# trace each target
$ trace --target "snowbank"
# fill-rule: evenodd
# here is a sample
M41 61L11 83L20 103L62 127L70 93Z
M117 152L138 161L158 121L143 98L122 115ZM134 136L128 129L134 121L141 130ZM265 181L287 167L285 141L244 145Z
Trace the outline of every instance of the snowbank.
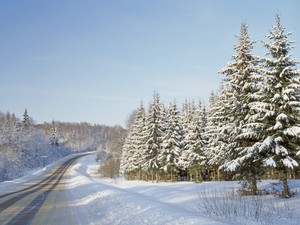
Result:
M99 166L95 163L94 156L88 156L79 160L70 173L70 178L69 189L72 196L72 206L76 207L78 214L83 215L77 217L80 224L177 224L207 224L216 225L227 224L216 220L200 215L197 206L197 192L196 185L192 183L167 183L155 184L143 182L128 182L121 180L98 179L95 173Z
M262 203L262 207L268 207L268 209L261 208L262 211L267 211L274 208L274 213L269 215L275 218L264 218L260 221L254 219L241 217L237 218L224 218L211 215L209 217L203 213L201 201L203 196L207 199L209 198L216 202L222 200L225 195L227 199L232 199L231 196L235 190L239 188L238 182L212 182L194 183L190 182L172 183L154 183L138 181L126 181L123 179L100 179L96 173L98 165L95 161L94 156L88 156L79 160L77 164L73 167L69 186L74 198L74 202L80 213L84 213L85 216L79 218L80 224L170 224L209 224L213 225L222 224L269 224L278 225L285 224L294 225L299 224L300 218L300 209L296 206L300 205L300 198L297 196L291 199L278 199L273 196L267 196L269 202L273 204L269 207ZM259 184L261 188L271 190L278 181L264 181ZM264 202L266 199L252 201L250 197L243 197L243 201L248 205L250 211L253 203L255 204ZM294 191L300 192L300 180L291 181L290 186ZM285 211L286 206L294 213L290 216L286 218ZM240 203L230 202L239 206ZM80 218L88 218L88 220L83 220Z

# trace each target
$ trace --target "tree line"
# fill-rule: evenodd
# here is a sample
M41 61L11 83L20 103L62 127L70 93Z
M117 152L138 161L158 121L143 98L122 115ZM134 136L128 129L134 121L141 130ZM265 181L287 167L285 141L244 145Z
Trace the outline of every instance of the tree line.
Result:
M292 194L288 185L288 179L299 177L300 133L300 72L297 68L298 62L292 58L290 51L294 48L293 42L289 40L290 33L286 32L286 28L281 24L281 17L277 14L275 24L266 36L267 41L261 42L267 51L264 57L257 56L252 52L255 42L250 39L247 24L242 22L240 34L236 37L238 41L234 48L236 53L226 67L219 71L224 77L217 93L211 93L208 111L203 105L197 106L193 103L185 102L180 113L174 101L166 108L160 101L157 93L146 111L142 104L137 111L135 120L130 129L124 145L121 161L121 170L125 175L127 179L175 180L179 179L198 180L208 178L219 180L236 179L242 181L245 188L252 194L258 194L257 181L264 178L275 178L281 180L283 185L282 195L289 198Z
M49 139L34 126L34 121L30 118L26 108L22 119L17 118L15 115L8 112L5 114L0 112L0 181L10 180L21 176L29 169L45 166L45 165L67 153L64 148L59 152L51 147Z
M125 133L124 129L118 126L112 127L104 125L91 124L83 122L81 123L70 123L55 121L49 123L35 124L34 120L29 115L26 108L21 119L15 116L15 114L9 112L5 113L0 113L0 181L11 180L26 174L26 171L36 168L43 167L55 161L60 158L76 152L89 151L98 149L99 154L106 146L113 150L116 148L112 142L115 140L115 133Z
M128 179L163 180L170 180L174 181L178 179L178 172L188 171L188 174L182 174L183 179L202 180L201 166L204 158L203 151L205 144L204 130L206 125L206 111L205 106L201 102L197 105L193 102L186 101L180 114L176 101L171 102L166 108L161 102L159 94L155 93L152 101L146 114L143 103L136 112L136 118L130 129L124 145L121 163L121 169Z

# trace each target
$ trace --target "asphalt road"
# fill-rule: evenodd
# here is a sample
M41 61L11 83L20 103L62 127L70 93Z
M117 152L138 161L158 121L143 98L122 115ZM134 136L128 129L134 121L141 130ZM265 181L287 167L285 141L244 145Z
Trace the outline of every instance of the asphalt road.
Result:
M21 185L19 189L0 196L0 224L14 225L41 224L39 225L52 224L60 224L63 218L59 218L57 215L68 217L68 222L76 224L76 220L75 216L67 210L68 206L66 204L67 200L66 191L66 182L68 169L76 160L84 155L75 156L67 160L58 166L52 169L49 173L44 175L39 181L29 181Z

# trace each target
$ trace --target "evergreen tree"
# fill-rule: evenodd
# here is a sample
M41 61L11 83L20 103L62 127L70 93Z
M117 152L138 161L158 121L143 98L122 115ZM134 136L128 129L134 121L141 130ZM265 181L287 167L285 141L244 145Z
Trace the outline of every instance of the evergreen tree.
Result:
M170 174L171 178L173 181L176 179L178 170L178 162L181 149L181 143L182 139L181 134L181 128L179 116L179 112L176 105L175 101L170 104L167 114L166 129L162 141L162 145L159 153L157 158L161 169L166 173Z
M212 166L216 163L214 163L215 160L213 159L215 154L212 153L217 145L215 144L216 140L216 133L217 123L214 116L216 107L216 102L217 96L214 91L211 91L209 98L209 106L207 112L207 119L206 130L204 134L205 138L207 141L207 147L205 151L205 154L208 166Z
M187 100L183 103L181 111L180 116L181 131L182 138L184 139L186 134L188 131L189 124L193 117L192 112L192 103Z
M132 166L133 163L131 159L134 154L133 150L134 146L133 147L132 140L133 132L130 130L126 138L122 149L122 153L120 165L120 172L124 174L126 179L132 179L132 175L133 171Z
M226 98L225 107L226 113L229 119L229 125L228 123L230 134L230 146L226 151L226 160L222 167L224 169L235 173L238 178L246 181L247 186L251 189L253 194L257 195L257 179L259 179L262 174L260 170L262 161L256 151L253 151L253 146L256 142L256 136L251 125L248 124L248 116L252 113L250 104L254 101L253 95L259 87L258 58L251 53L254 42L251 41L248 34L248 27L246 23L241 24L241 31L240 36L237 36L238 40L238 44L234 46L234 49L238 54L232 57L233 61L227 65L224 69L219 72L226 75L224 79L226 87L225 98Z
M21 124L21 133L23 137L23 138L27 139L31 137L29 136L32 135L34 129L33 128L33 123L31 118L29 117L27 109L25 109L23 116L23 118Z
M206 130L207 122L207 114L206 107L204 103L205 102L199 101L198 107L196 113L197 111L196 115L197 114L199 118L199 126L201 134L204 134Z
M30 127L31 124L29 114L28 116L27 108L26 108L23 115L22 126L25 130L27 128Z
M51 147L57 146L59 145L58 140L58 127L55 121L53 119L52 121L50 131L51 136L50 139L50 144L53 146Z
M188 108L188 118L190 118L186 125L185 134L183 141L183 150L180 159L181 167L188 172L190 180L202 181L202 176L205 159L204 154L204 144L200 124L200 115L202 114L201 110L197 110L193 102Z
M121 172L125 173L127 178L134 178L137 174L139 177L137 178L141 179L142 166L143 162L142 161L143 157L142 156L142 152L144 147L143 130L145 123L145 110L143 106L143 104L142 103L139 109L138 109L133 123L130 128L130 130L124 144L123 149L120 168L121 167Z
M257 111L261 112L260 118L264 123L264 134L261 145L259 149L260 153L264 156L264 164L269 167L273 167L281 173L281 178L284 188L283 195L287 197L291 196L287 181L288 173L299 166L298 162L297 152L299 155L300 123L300 72L297 68L297 62L291 58L290 50L293 48L293 42L287 40L291 33L285 33L285 28L281 23L281 18L277 13L276 18L276 24L265 38L269 38L269 42L263 42L268 52L265 54L271 58L263 58L263 66L262 71L264 78L264 86L260 93L261 101L257 103Z
M145 140L145 144L143 154L143 170L151 174L152 182L155 178L158 182L158 173L160 166L157 159L158 155L160 151L162 142L164 127L164 121L165 119L163 113L163 107L161 103L160 104L160 99L159 94L155 93L152 101L149 106L148 113L145 120L145 125L143 133Z
M208 111L207 122L206 130L204 135L207 140L206 148L204 153L207 161L206 163L209 170L212 170L213 174L212 180L220 180L221 178L219 168L224 162L225 158L225 151L228 145L227 139L228 137L228 133L224 131L223 126L224 128L228 121L228 117L226 115L223 110L223 105L225 100L224 96L223 86L221 86L218 95L212 92L210 96L210 103Z
M190 121L192 121L191 104L187 99L186 99L182 106L181 112L180 115L181 133L182 139L182 146L181 150L178 164L181 171L182 175L188 177L185 175L187 175L188 159L187 154L185 154L185 147L186 143L185 142L186 136L188 133Z

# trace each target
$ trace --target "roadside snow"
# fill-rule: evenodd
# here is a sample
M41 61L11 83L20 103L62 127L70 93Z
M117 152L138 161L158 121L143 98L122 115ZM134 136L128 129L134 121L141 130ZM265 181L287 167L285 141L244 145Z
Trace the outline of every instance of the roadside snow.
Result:
M79 160L70 173L70 178L69 189L73 199L73 206L77 208L79 224L122 224L126 225L137 224L203 224L208 225L231 224L269 224L278 225L285 224L294 225L299 224L300 210L297 206L300 204L300 198L297 196L289 200L281 199L277 199L270 196L274 201L268 201L272 205L266 207L269 209L260 209L267 211L274 208L273 218L268 218L261 222L247 218L242 217L238 218L225 218L217 217L213 214L208 217L199 207L204 195L206 199L217 199L211 202L223 201L222 198L230 199L234 191L239 188L238 182L212 182L194 183L190 182L170 183L156 183L137 181L126 181L123 179L100 179L96 173L99 166L95 161L94 156L88 156ZM277 181L265 181L260 184L262 188L271 190ZM290 185L294 191L300 191L300 180L295 180ZM294 215L290 217L280 217L287 212L286 208L293 211ZM239 206L240 203L232 202ZM252 208L251 203L247 207Z
M79 160L70 172L70 178L69 189L73 199L71 205L77 208L78 216L78 220L80 224L122 224L126 225L137 224L198 224L217 225L226 224L217 219L216 220L200 215L197 206L197 189L195 183L163 183L155 184L144 182L127 182L121 179L114 180L97 178L96 172L98 167L94 156L88 156Z

